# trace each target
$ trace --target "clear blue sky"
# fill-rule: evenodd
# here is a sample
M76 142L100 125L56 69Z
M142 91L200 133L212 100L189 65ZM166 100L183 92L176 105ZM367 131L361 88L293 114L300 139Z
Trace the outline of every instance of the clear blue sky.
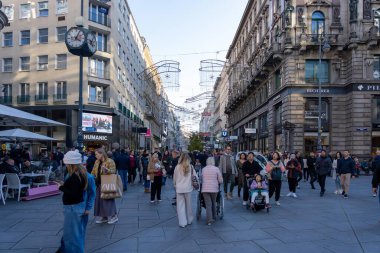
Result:
M155 62L165 59L179 61L181 70L180 77L180 90L175 92L168 90L169 100L178 105L185 105L190 108L199 108L199 104L184 104L184 100L189 97L199 94L204 90L199 86L200 78L199 68L201 60L217 58L221 60L225 60L225 56L234 36L245 8L248 0L127 0L141 35L145 37L149 46ZM197 53L200 52L214 52L211 53L188 55L180 55L190 53ZM222 51L217 55L215 52Z

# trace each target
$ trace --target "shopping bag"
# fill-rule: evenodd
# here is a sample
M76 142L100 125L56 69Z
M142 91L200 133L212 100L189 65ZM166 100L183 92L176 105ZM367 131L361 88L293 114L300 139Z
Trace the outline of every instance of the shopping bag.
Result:
M116 180L115 187L116 190L113 192L102 192L101 190L101 199L110 199L121 198L123 193L123 184L120 175L112 174L110 175L114 175ZM110 176L108 175L102 175L102 186L103 184L103 176Z
M117 175L115 174L108 174L106 175L101 175L101 192L104 193L109 193L116 192L117 190Z

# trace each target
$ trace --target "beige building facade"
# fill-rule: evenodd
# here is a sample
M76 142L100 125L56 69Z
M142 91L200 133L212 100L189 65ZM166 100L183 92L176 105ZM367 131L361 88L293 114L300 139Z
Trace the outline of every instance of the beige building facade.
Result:
M73 127L36 128L32 130L55 138L58 141L47 144L49 149L53 146L69 147L75 145L77 124L78 108L79 57L69 54L65 44L65 32L71 27L75 26L75 20L80 14L80 1L54 0L29 1L17 0L5 0L2 7L10 20L10 26L3 29L1 33L0 62L1 73L0 78L1 92L0 103L9 105L62 122ZM84 0L84 26L96 34L97 42L97 51L93 57L84 59L83 78L83 95L84 111L89 119L103 118L112 119L112 125L101 131L92 127L85 128L84 139L86 147L96 148L102 145L110 146L110 143L117 142L123 147L139 148L139 135L133 129L145 126L144 115L146 107L143 81L137 77L146 67L144 56L144 42L139 33L138 29L126 0L110 1Z
M380 62L379 36L380 4L376 1L354 0L249 0L239 26L227 55L227 76L223 78L229 81L229 96L225 112L228 116L228 124L229 134L239 136L238 141L232 143L235 150L286 151L300 150L306 153L317 150L318 117L318 83L322 85L321 122L322 147L332 152L347 150L361 157L367 157L380 147ZM323 49L320 63L319 49Z

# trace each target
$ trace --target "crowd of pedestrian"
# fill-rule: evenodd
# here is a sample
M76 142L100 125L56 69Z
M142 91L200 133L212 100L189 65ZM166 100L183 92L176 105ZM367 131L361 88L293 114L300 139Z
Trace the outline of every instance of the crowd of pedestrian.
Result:
M241 190L243 190L242 203L252 207L256 197L261 194L264 198L266 208L271 208L269 199L274 196L275 205L280 206L281 191L283 182L287 182L289 191L286 196L296 198L301 181L309 182L311 189L316 189L315 182L319 183L320 197L325 195L327 178L331 176L335 186L334 193L348 199L350 191L350 182L362 171L373 170L372 190L373 196L377 196L380 180L380 150L369 164L365 160L361 163L346 150L339 152L332 156L324 150L318 153L311 152L307 157L303 158L301 152L287 153L272 152L266 155L268 161L264 165L256 158L254 152L241 152L236 159L229 145L225 149L208 153L198 151L190 153L165 149L162 155L158 147L151 153L147 150L135 151L128 148L122 149L117 149L107 152L102 148L82 154L75 150L71 150L64 155L60 148L56 148L50 156L45 153L40 155L41 159L49 160L51 166L57 170L64 166L64 178L59 188L63 193L62 199L64 207L64 227L61 245L58 252L84 252L85 234L89 213L94 207L95 224L106 223L113 224L118 221L115 198L102 198L102 175L119 174L123 185L123 191L127 191L129 186L142 185L143 192L150 193L150 204L159 204L162 200L162 189L167 182L166 178L173 178L173 186L176 193L172 204L176 207L179 226L183 228L192 224L194 218L192 203L192 193L198 180L201 186L199 190L206 206L206 225L212 225L216 220L217 197L221 188L225 198L230 201L237 185L237 197L241 199ZM35 166L30 162L31 158L29 150L16 145L9 153L2 152L2 163L0 167L0 173L28 173L36 170Z

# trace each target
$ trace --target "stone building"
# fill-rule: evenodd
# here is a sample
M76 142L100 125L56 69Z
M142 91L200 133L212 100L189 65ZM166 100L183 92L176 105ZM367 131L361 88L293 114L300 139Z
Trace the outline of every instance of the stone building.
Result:
M367 0L249 0L227 55L227 77L229 84L229 97L225 112L228 116L228 128L231 135L236 135L240 138L234 145L234 150L285 151L300 150L304 152L316 151L317 146L318 120L318 83L322 85L321 122L322 147L332 152L341 151L346 149L361 157L367 157L380 146L380 51L379 46L380 2Z
M53 146L68 147L74 144L77 136L78 101L79 63L79 57L70 54L65 45L65 33L70 27L75 26L75 20L80 14L80 1L54 0L27 1L15 0L4 0L3 8L10 21L10 26L3 29L0 37L1 41L0 54L1 82L0 103L9 105L65 123L72 127L35 128L30 130L53 137L58 141L46 143L49 150ZM95 148L104 145L110 147L110 143L117 142L122 146L138 147L138 134L133 132L133 128L144 126L144 114L146 107L142 81L138 78L138 74L144 70L146 65L143 55L144 44L126 0L110 1L98 1L86 0L84 4L84 26L96 34L97 42L97 51L93 57L84 59L83 80L83 98L85 119L89 119L91 113L95 117L107 117L112 120L112 128L101 132L87 132L91 128L85 129L84 138L84 146ZM45 145L37 148L46 148Z

